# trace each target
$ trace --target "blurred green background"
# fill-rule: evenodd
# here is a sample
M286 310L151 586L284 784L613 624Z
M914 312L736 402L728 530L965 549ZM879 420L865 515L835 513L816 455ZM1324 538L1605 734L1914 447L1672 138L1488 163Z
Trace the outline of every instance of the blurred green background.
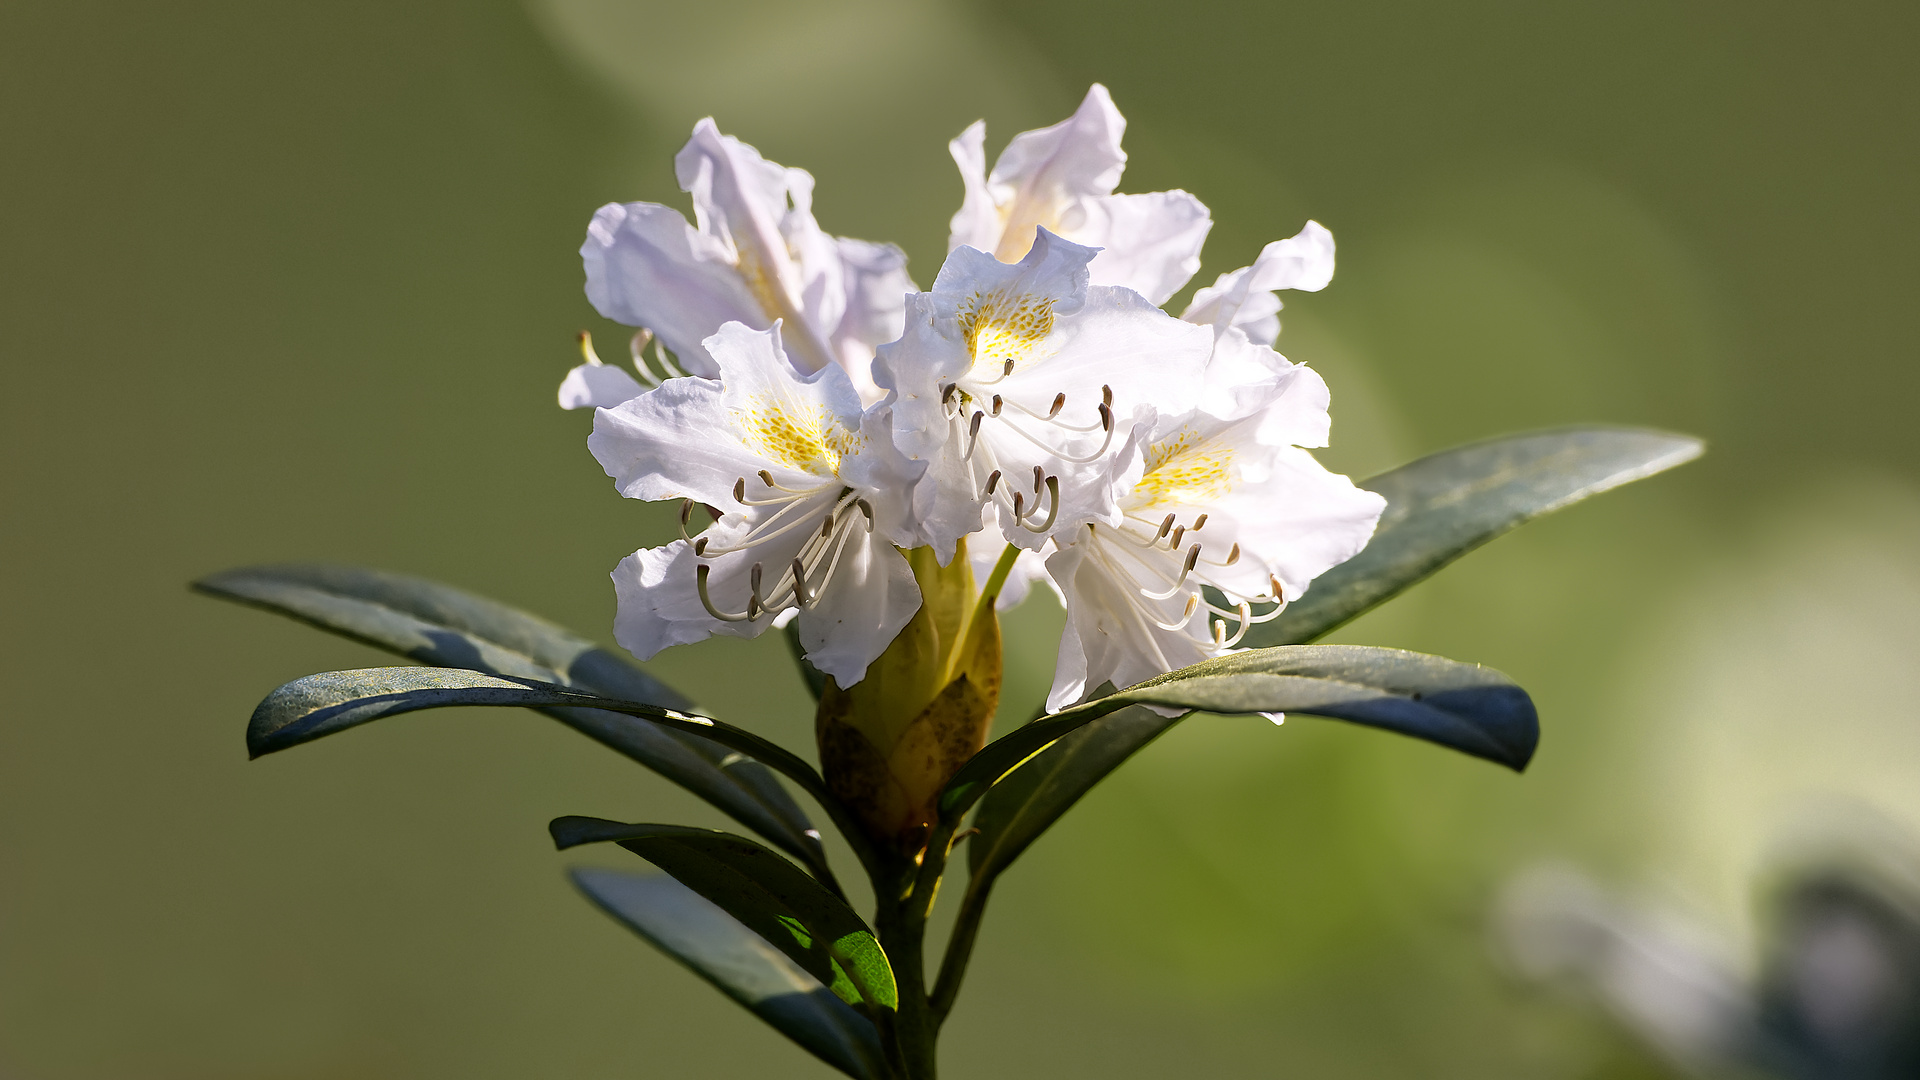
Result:
M990 143L1064 117L1097 79L1129 117L1127 190L1191 189L1215 212L1202 284L1315 217L1339 237L1341 270L1326 293L1288 298L1280 349L1327 375L1336 419L1330 466L1364 475L1459 441L1575 420L1655 424L1709 437L1705 461L1531 526L1339 634L1496 665L1534 692L1545 720L1541 756L1523 777L1420 744L1317 720L1191 722L1102 786L1003 883L943 1056L949 1076L1645 1077L1664 1067L1594 1010L1506 974L1488 944L1488 908L1506 878L1540 859L1567 860L1713 927L1737 953L1752 933L1750 882L1794 829L1837 814L1920 832L1920 403L1916 6L1898 3L1388 3L897 2L144 4L72 2L0 6L0 1047L0 1078L829 1076L828 1072L571 894L543 828L558 813L721 824L702 803L535 715L474 711L407 718L249 765L240 734L252 704L286 678L380 661L375 652L185 592L192 576L248 562L325 558L423 574L488 593L607 639L614 562L671 534L670 517L618 499L582 445L590 419L553 406L579 327L614 333L585 304L576 250L594 206L644 198L681 206L670 158L700 115L817 177L816 215L831 233L900 242L930 283L960 194L945 140L985 116ZM804 744L811 722L779 640L673 649L651 667L722 717ZM1058 613L1043 598L1014 617L1015 688L1044 688Z

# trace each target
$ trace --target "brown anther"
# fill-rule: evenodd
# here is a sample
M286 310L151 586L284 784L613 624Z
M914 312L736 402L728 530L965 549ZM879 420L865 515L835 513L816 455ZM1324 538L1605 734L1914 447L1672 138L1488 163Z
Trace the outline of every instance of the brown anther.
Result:
M1013 373L1016 363L1015 359L1009 358L1005 360L1002 377L1008 377Z
M1189 573L1196 567L1201 551L1201 545L1195 544L1189 549L1183 572Z
M1066 400L1066 396L1063 391L1062 393L1057 394L1047 414L1047 419L1051 419L1058 415L1064 406Z
M977 411L974 414L969 427L969 438L976 438L986 413Z
M743 477L736 480L733 490L733 497L735 501L744 503L745 487L745 478Z
M762 469L757 474L759 478L767 487L774 487L774 481L772 475L769 470Z
M1036 496L1043 490L1045 478L1043 470L1041 466L1036 465L1033 470L1034 474L1034 492Z
M1186 526L1179 526L1174 529L1168 541L1168 546L1169 550L1177 550L1187 530Z
M1272 598L1276 601L1280 601L1284 600L1284 592L1282 584L1275 576L1270 575L1270 585Z
M984 493L987 497L992 495L1002 475L1001 471L996 469L990 473L985 485Z
M1024 502L1024 493L1019 492L1015 492L1013 496L1013 515L1017 521L1023 519L1025 515L1023 508Z
M704 553L709 541L706 537L695 538L693 545L693 551L697 557L704 557Z
M1157 541L1166 537L1173 527L1177 516L1173 513L1168 513L1163 521L1154 539Z
M1102 402L1110 408L1113 401L1113 394L1110 385L1102 385Z
M1232 546L1228 555L1224 563L1225 566L1231 566L1236 565L1240 557L1240 547L1236 541Z
M1003 399L1001 395L995 393L991 400L991 405L990 414L995 417L1000 416L1003 406Z
M949 383L943 388L940 401L944 405L950 403L957 390L957 384L953 383Z
M809 605L812 601L812 596L807 586L805 569L801 560L797 557L793 560L791 569L794 576L794 589L797 600L802 605Z
M1208 519L1208 514L1202 513L1196 519L1191 528L1194 532L1200 531L1204 526Z
M1104 402L1098 406L1102 430L1106 432L1112 432L1114 424L1114 416L1110 405Z

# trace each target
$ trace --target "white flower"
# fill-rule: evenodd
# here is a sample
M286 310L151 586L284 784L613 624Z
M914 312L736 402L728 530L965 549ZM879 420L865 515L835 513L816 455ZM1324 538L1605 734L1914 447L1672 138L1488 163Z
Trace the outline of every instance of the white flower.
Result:
M951 221L950 250L964 246L986 251L1011 264L1026 255L1041 227L1075 243L1103 249L1090 267L1093 284L1129 287L1158 305L1170 299L1200 267L1199 252L1211 225L1206 207L1185 191L1115 195L1127 159L1119 144L1126 125L1104 86L1094 83L1075 115L1060 124L1014 136L988 175L985 168L985 123L977 121L949 144L965 185L964 205Z
M1205 399L1225 415L1198 408L1164 416L1127 447L1128 467L1115 486L1123 519L1116 525L1097 522L1055 537L1058 549L1046 566L1066 600L1068 618L1048 703L1051 710L1071 704L1106 682L1121 688L1232 649L1251 625L1271 619L1321 573L1360 552L1370 537L1386 501L1321 466L1303 447L1326 445L1328 390L1317 374L1251 342L1238 329L1228 329L1209 372Z
M619 405L597 410L589 447L625 496L643 500L682 499L682 540L626 557L613 573L618 602L615 639L643 661L669 645L702 639L716 632L753 638L796 608L801 642L811 662L844 686L856 683L918 609L922 600L910 568L895 546L905 522L904 496L920 469L893 451L885 426L864 425L860 402L844 371L833 364L805 376L796 372L782 344L782 324L761 332L731 321L702 343L718 379L678 378ZM686 537L686 524L701 504L718 510L718 520L697 537Z
M1214 285L1197 290L1182 319L1214 327L1217 335L1231 327L1241 329L1252 342L1272 346L1281 328L1277 316L1283 305L1274 290L1318 291L1328 285L1334 272L1335 250L1332 234L1323 226L1310 220L1297 236L1268 243L1252 265L1218 276Z
M860 393L875 398L869 369L874 347L899 335L904 296L913 289L899 248L825 235L810 210L813 179L807 172L765 161L754 148L720 133L711 119L703 119L675 160L678 181L693 198L697 229L677 210L655 203L608 204L596 211L581 252L587 275L586 295L603 317L652 331L689 374L712 377L718 369L703 342L729 320L762 329L781 319L788 352L804 372L840 363ZM571 398L578 405L611 405L582 379ZM613 394L625 390L603 375L598 386Z
M1175 319L1128 289L1087 285L1093 249L1070 243L1045 230L1016 266L966 246L951 252L931 291L911 296L904 337L879 349L874 378L889 394L874 410L891 421L894 444L908 457L928 464L912 498L916 542L933 545L943 563L951 558L958 537L982 529L984 506L993 500L1000 528L1010 541L1037 551L1051 532L1092 521L1119 522L1110 484L1116 449L1125 443L1139 415L1152 415L1149 403L1179 411L1194 401L1213 337L1205 328Z

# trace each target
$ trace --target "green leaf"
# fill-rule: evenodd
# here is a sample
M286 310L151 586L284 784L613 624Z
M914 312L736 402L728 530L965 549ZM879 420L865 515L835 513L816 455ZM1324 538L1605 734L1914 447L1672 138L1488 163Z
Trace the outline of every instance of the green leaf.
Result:
M256 707L246 734L250 754L257 758L384 717L428 709L454 706L563 707L604 710L644 720L752 757L794 779L811 793L824 790L824 783L806 762L765 738L708 718L642 703L600 697L561 686L456 668L392 667L320 673L287 683L275 690Z
M940 798L943 819L955 821L994 785L1068 733L1134 704L1220 713L1302 713L1350 721L1417 737L1517 769L1525 768L1538 741L1536 709L1524 691L1494 669L1398 650L1353 646L1288 646L1240 652L1208 660L1037 720L992 743L964 765L949 782Z
M858 1080L880 1080L888 1075L879 1039L871 1021L852 1008L784 954L719 907L670 876L631 873L595 868L578 868L570 873L575 884L599 907L822 1060Z
M979 831L968 840L969 873L975 883L992 878L1019 857L1036 839L1087 792L1132 755L1185 718L1184 714L1168 717L1137 705L1108 714L1064 735L1038 757L1010 773L983 798L972 825Z
M866 923L845 903L788 860L754 841L721 831L675 825L627 824L586 817L561 817L549 825L556 845L562 849L593 842L613 842L647 859L773 945L848 1004L893 1010L898 1008L896 985L884 951Z
M598 695L686 712L693 708L685 698L623 659L543 619L451 587L423 579L357 568L308 564L237 568L193 583L200 592L266 609L430 665L460 668L569 687ZM539 710L644 765L689 790L820 871L825 869L825 852L806 814L763 765L711 741L604 711L558 707Z
M1305 594L1271 622L1252 628L1245 642L1254 647L1310 642L1396 595L1471 550L1529 520L1629 482L1651 476L1700 456L1705 445L1696 438L1644 430L1603 427L1580 427L1507 437L1443 451L1367 480L1361 486L1387 497L1388 505L1370 542L1360 554L1315 579Z
M1269 646L1309 642L1419 582L1461 555L1525 521L1628 482L1658 473L1700 455L1702 443L1688 437L1634 429L1582 427L1502 438L1437 453L1360 484L1387 497L1388 506L1369 545L1357 557L1323 575L1275 621L1253 628L1247 644ZM1134 708L1103 716L1068 734L990 791L975 818L979 832L968 841L974 879L999 873L1106 775L1181 719Z

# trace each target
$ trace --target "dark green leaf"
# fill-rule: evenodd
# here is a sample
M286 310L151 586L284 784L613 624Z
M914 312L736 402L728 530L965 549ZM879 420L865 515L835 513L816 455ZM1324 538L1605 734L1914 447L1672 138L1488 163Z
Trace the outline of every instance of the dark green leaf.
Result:
M614 842L647 859L773 945L849 1004L896 1010L897 990L886 956L871 930L850 907L793 863L751 840L720 831L673 825L625 824L588 817L562 817L551 823L550 830L560 849L596 842Z
M203 593L260 607L431 665L460 668L569 687L606 697L656 705L685 713L693 708L685 698L623 659L543 619L454 588L422 579L350 567L295 564L237 569L212 575L193 584ZM685 787L808 864L824 871L825 854L807 816L762 764L704 739L604 711L558 707L539 710Z
M953 821L1009 773L1065 735L1097 719L1135 704L1221 713L1302 713L1344 720L1415 736L1517 769L1525 768L1538 740L1537 713L1525 692L1494 669L1411 652L1356 646L1291 646L1235 653L1199 663L1035 721L988 745L957 772L941 795L942 816Z
M570 873L576 885L599 907L819 1058L858 1080L880 1080L887 1075L881 1047L872 1022L852 1008L769 943L721 909L669 876L627 873L596 868L578 868Z
M602 710L635 717L757 759L802 784L811 793L824 792L824 785L810 765L781 747L751 733L707 718L643 703L604 698L555 685L455 668L391 667L321 673L290 682L276 689L255 708L246 738L251 756L260 757L384 717L428 709L455 706L564 707Z
M1582 427L1505 437L1434 454L1371 479L1360 485L1386 497L1388 504L1372 539L1359 555L1315 579L1304 596L1287 607L1276 620L1253 628L1245 641L1252 646L1295 644L1314 640L1417 583L1472 549L1531 519L1624 484L1662 472L1699 456L1705 444L1691 437L1637 429Z
M984 797L972 825L979 831L968 840L969 869L975 881L996 875L1013 861L1078 799L1132 755L1184 718L1184 714L1168 717L1137 705L1100 717L1064 735L1037 758L1008 775Z
M1509 437L1440 452L1362 483L1389 501L1373 539L1359 556L1321 576L1273 622L1253 628L1247 643L1268 646L1308 642L1405 590L1473 548L1530 519L1639 478L1649 476L1697 457L1703 444L1689 437L1632 429L1585 427ZM996 875L1108 773L1178 721L1136 708L1103 716L1068 734L987 794L975 822L980 831L968 843L975 878Z

